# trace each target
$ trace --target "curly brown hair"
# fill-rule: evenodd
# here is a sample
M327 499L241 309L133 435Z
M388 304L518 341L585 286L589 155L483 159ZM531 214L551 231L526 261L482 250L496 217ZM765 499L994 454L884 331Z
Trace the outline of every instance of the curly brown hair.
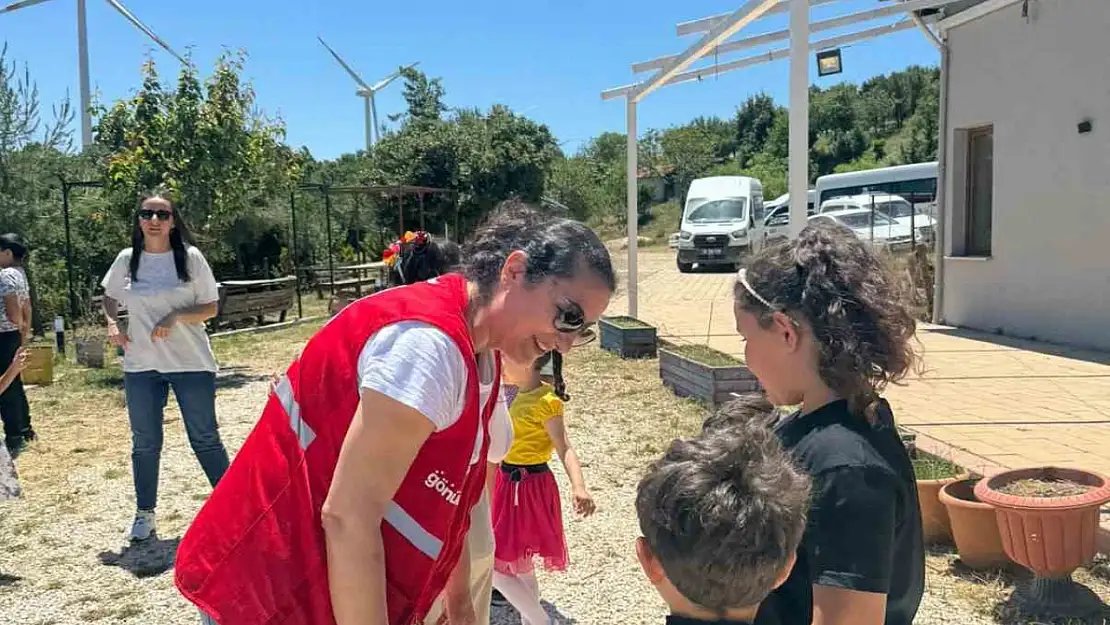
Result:
M864 415L872 420L878 394L890 383L897 383L918 366L919 361L913 345L916 323L901 287L873 250L850 230L837 224L820 222L808 225L793 242L766 249L752 259L745 271L746 283L772 307L753 296L739 280L733 290L741 308L758 316L762 327L770 326L773 312L781 312L806 323L811 330L819 350L819 373L825 384L848 401L854 413Z

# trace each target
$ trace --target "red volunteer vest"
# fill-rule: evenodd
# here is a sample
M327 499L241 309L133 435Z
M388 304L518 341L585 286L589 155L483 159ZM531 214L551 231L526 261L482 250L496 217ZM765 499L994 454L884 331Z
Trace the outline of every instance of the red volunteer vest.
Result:
M481 459L488 450L488 424L499 388L500 362L498 358L491 397L485 409L479 405L479 378L467 322L467 283L460 275L447 275L430 282L391 289L354 302L330 321L311 339L271 395L261 417L228 470L180 542L175 565L175 582L182 594L221 625L333 625L321 509L330 487L342 443L359 403L357 361L365 342L382 327L401 321L420 321L440 328L458 345L468 369L465 407L458 423L431 436L421 449L392 502L381 526L385 551L388 612L390 625L418 624L443 588L459 557L469 526L469 514L484 486L486 462L469 467L478 427L483 428Z

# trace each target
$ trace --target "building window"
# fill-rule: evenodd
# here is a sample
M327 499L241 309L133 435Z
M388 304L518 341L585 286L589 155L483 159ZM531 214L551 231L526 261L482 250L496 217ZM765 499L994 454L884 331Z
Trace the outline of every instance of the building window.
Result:
M991 255L993 182L993 127L985 127L967 131L965 179L965 196L964 255L986 257Z

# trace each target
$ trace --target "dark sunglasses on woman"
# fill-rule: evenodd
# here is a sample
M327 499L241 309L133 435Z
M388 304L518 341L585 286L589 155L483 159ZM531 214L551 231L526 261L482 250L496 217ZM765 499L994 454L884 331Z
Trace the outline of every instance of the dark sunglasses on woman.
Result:
M150 221L156 217L161 221L165 222L169 220L173 217L173 213L171 211L165 210L141 209L138 213L139 218L144 221Z

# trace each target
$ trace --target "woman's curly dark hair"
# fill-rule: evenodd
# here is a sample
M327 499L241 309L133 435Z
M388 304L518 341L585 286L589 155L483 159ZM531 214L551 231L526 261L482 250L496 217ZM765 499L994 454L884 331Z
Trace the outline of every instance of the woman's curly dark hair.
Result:
M480 297L484 299L491 296L498 282L503 265L510 254L518 250L527 253L526 279L533 284L552 278L572 279L578 277L581 270L589 271L609 288L610 292L615 291L616 279L608 251L596 233L583 224L573 220L549 217L521 200L514 198L502 202L477 230L463 251L464 259L462 273L479 288Z
M848 400L853 412L873 420L879 393L890 383L897 383L919 363L913 344L916 322L906 304L906 297L890 272L869 246L848 229L837 224L821 222L808 225L793 242L766 249L751 260L746 269L745 277L752 290L771 304L771 309L750 294L739 280L734 289L736 299L743 309L757 315L762 326L770 325L773 312L782 312L811 327L819 352L819 372L823 381L840 396Z

